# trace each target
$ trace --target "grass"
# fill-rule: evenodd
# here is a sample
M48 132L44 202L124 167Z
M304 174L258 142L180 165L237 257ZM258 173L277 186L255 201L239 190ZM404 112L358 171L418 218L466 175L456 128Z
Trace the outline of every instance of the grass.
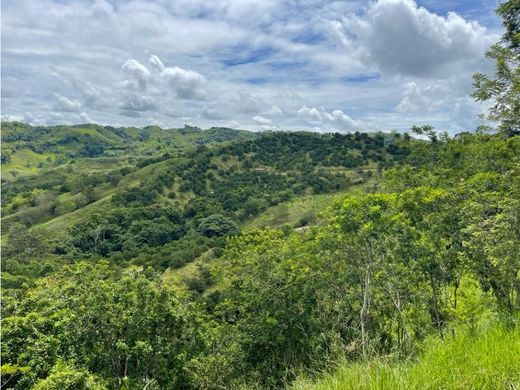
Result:
M245 222L241 229L246 230L259 227L269 226L275 228L280 228L284 225L299 226L301 221L310 217L314 219L319 218L319 215L335 202L338 196L344 196L345 191L340 194L334 193L314 195L309 195L301 196L286 202L281 203L266 210L253 219ZM362 183L353 185L347 191L351 193L360 192L368 192L373 186L378 184L378 178L373 177Z
M48 233L49 237L55 238L67 232L67 228L77 223L78 223L92 213L97 212L101 212L106 209L112 204L110 204L111 194L105 197L74 211L54 218L42 224L35 225L44 229Z
M52 161L57 157L51 153L39 154L27 149L23 149L11 154L9 163L2 165L2 174L4 179L8 180L12 180L17 177L33 175L38 175L42 168L37 165L46 166L51 163L47 160L48 158Z
M444 340L431 339L425 344L426 350L416 362L400 362L378 359L365 363L344 363L333 373L316 382L305 379L299 379L291 386L291 390L331 390L368 389L372 390L385 389L507 389L515 390L520 388L520 328L506 330L502 325L478 334L464 334Z
M319 213L327 208L336 198L337 194L322 194L318 195L308 195L296 198L290 201L281 203L268 209L250 221L247 221L243 227L245 229L269 226L275 228L279 228L286 224L294 226L299 224L300 220L306 216L311 214L317 217Z

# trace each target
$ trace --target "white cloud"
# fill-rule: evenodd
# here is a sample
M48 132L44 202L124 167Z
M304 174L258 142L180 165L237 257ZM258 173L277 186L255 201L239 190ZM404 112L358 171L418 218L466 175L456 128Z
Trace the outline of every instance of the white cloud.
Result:
M22 115L12 115L6 114L8 115L2 115L1 117L1 121L10 122L23 122L24 120L28 120Z
M224 117L223 113L217 108L212 108L206 107L202 110L201 115L201 117L208 119L223 119Z
M148 69L143 65L134 59L128 59L122 66L122 70L129 74L134 80L127 80L127 85L132 86L135 88L139 87L141 89L146 89L148 82L150 78L150 73Z
M95 123L95 121L85 112L81 112L79 116L81 120L85 122L86 123Z
M464 19L456 13L450 12L445 16L440 16L420 7L413 0L380 0L371 4L365 15L351 15L344 18L343 23L345 29L358 37L358 45L366 51L367 59L381 70L406 75L429 77L436 75L446 70L446 66L456 64L469 66L473 62L482 62L484 52L495 37L489 34L486 29L476 22L471 22Z
M405 84L404 91L402 99L397 107L397 111L406 113L417 112L421 110L429 111L431 108L432 101L422 93L419 88L415 82L412 81Z
M56 108L57 110L68 111L77 111L81 108L81 104L79 101L67 98L66 96L63 96L59 94L55 94L56 100L57 100L56 104Z
M350 116L346 114L341 110L338 109L331 112L328 112L322 109L320 110L314 107L311 108L304 106L297 111L298 115L312 123L320 123L335 126L336 129L345 130L360 130L363 126L362 122L357 120L353 120Z
M149 60L150 63L155 70L160 73L161 72L165 69L165 67L163 63L158 56L154 55L152 55Z
M340 21L336 20L324 20L320 18L320 20L323 29L328 36L341 48L349 51L352 50L352 45L345 33L344 27Z
M386 0L333 2L322 0L298 2L239 0L118 1L106 0L67 2L56 0L16 0L2 3L2 113L13 115L23 113L24 120L39 124L83 121L79 115L85 111L102 123L141 126L157 121L174 128L194 118L201 127L224 126L232 120L249 129L262 130L264 125L252 118L261 117L286 130L320 127L324 131L334 128L365 128L367 123L382 129L405 129L416 123L431 123L439 128L471 127L479 119L471 116L480 106L468 103L472 72L489 69L482 52L501 32L447 11L469 7L473 15L480 15L482 1L462 7L456 2L421 1L428 9L419 7L411 0Z
M203 88L206 80L200 73L190 70L184 69L177 67L166 67L161 73L161 77L169 83L170 87L174 89L178 98L183 99L190 99L203 100L206 96L206 92Z
M283 110L276 105L272 105L270 108L262 112L261 114L267 116L280 116L284 115L284 114Z
M340 128L349 130L356 129L361 129L362 125L360 121L355 121L349 115L344 114L342 110L335 110L331 113L323 112L326 119L331 123L336 125Z
M156 106L151 98L146 96L134 95L130 95L124 101L120 103L119 108L127 115L131 116L140 115L137 113L141 112L148 111L152 110L156 108Z
M240 128L240 123L234 120L232 120L224 124L224 127L232 128L236 129Z
M239 96L235 103L237 110L241 113L247 114L251 114L260 112L260 108L262 104L258 98L247 92L239 91L238 94Z
M302 118L309 120L309 121L320 122L322 121L322 117L319 111L315 107L311 108L309 108L305 106L303 106L297 111L297 115L301 117Z
M259 115L252 117L256 124L263 125L269 125L271 124L271 120L268 119Z

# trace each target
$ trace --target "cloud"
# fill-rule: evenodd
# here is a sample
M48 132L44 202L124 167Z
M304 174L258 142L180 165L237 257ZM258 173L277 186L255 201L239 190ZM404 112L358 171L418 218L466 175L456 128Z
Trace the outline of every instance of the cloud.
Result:
M276 105L272 105L270 108L262 112L261 114L265 116L280 116L284 115L284 114L283 110Z
M63 96L59 94L55 94L56 99L57 101L55 107L58 111L59 110L70 112L77 111L81 108L81 104L79 101L67 98L66 96Z
M236 107L239 112L247 114L258 113L262 104L258 98L247 92L239 91L238 94L239 96L236 102Z
M177 67L165 67L161 73L161 77L168 82L170 87L174 89L178 98L183 99L187 99L204 100L206 97L206 92L203 88L206 80L200 73L190 70L184 69Z
M416 83L412 81L405 84L403 96L400 102L397 107L397 111L406 113L417 112L421 110L429 111L431 108L432 101L422 93Z
M201 117L208 119L222 119L225 117L224 116L221 111L217 108L212 108L206 107L202 110L201 115Z
M321 26L326 35L331 39L341 48L350 51L352 50L352 45L350 41L346 35L344 28L341 22L337 20L324 20L320 18Z
M165 69L165 67L163 63L158 56L154 55L152 55L149 60L150 63L155 70L160 73L161 72Z
M412 0L380 0L371 4L364 15L353 15L343 18L342 25L346 31L358 37L357 45L364 50L368 61L383 71L407 75L426 77L431 77L446 69L445 66L456 63L468 65L472 62L482 62L484 52L494 38L487 30L476 22L470 22L453 12L448 12L446 16L441 16L420 7Z
M272 121L259 115L252 117L253 121L257 124L262 125L269 125L273 122Z
M127 80L127 85L134 88L147 89L147 84L150 78L150 71L143 65L134 59L129 59L122 65L121 69L131 76L133 80Z
M22 122L27 119L22 115L12 115L6 114L8 115L2 115L1 117L1 121L10 122Z
M125 115L132 116L139 115L139 113L152 110L156 108L156 106L151 98L146 96L134 95L129 95L119 106L119 107Z
M145 65L134 59L127 60L122 66L122 70L132 78L123 81L122 85L130 89L145 91L151 83L157 90L166 92L171 89L179 99L186 99L203 100L206 96L206 92L203 88L206 80L201 74L195 71L181 68L176 66L174 67L166 67L160 58L156 55L152 55L149 59L150 64L155 73L152 73Z
M79 116L81 120L85 122L86 123L95 123L95 121L85 112L81 112Z
M482 112L486 107L467 103L474 71L493 71L482 55L486 47L500 36L499 23L489 6L480 2L447 2L421 0L419 6L411 0L338 1L313 0L300 2L238 0L118 1L106 0L67 2L59 0L18 0L2 2L2 114L20 116L35 124L85 121L79 116L85 112L103 123L143 127L158 121L169 127L180 127L187 120L195 120L202 127L223 126L234 120L244 128L259 130L274 126L253 120L260 117L285 130L301 129L366 128L367 123L381 129L407 129L414 123L431 123L438 128L455 129L472 126L479 121L473 112Z
M319 122L321 122L323 119L318 109L314 108L309 108L305 106L303 106L297 111L297 115L302 118L306 119L310 121Z
M332 112L328 112L322 109L320 110L314 107L311 108L304 106L297 111L298 116L302 117L312 123L321 123L335 126L336 128L344 130L357 130L362 128L363 126L362 122L357 120L353 120L350 116L346 114L341 110L333 110Z

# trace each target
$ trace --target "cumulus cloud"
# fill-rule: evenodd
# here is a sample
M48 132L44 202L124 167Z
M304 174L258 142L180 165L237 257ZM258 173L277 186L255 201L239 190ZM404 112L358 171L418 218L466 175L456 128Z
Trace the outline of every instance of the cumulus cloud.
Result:
M179 99L188 99L203 100L206 96L206 92L203 88L206 80L201 74L195 71L181 68L176 66L174 67L166 67L160 58L153 54L149 59L150 64L155 73L152 73L145 65L134 59L127 60L122 66L122 70L132 78L123 81L123 86L133 89L139 89L145 91L150 83L160 91L172 90Z
M201 115L201 117L208 119L222 119L225 117L224 116L221 111L217 108L214 108L206 107L202 110Z
M467 102L473 72L489 70L482 53L490 43L496 41L501 32L489 22L495 15L484 3L421 1L419 7L413 0L386 0L333 2L321 0L299 2L236 0L125 1L98 0L89 2L65 2L58 0L19 0L2 3L2 113L20 116L34 124L84 121L80 116L84 111L107 124L142 126L159 121L170 127L182 126L185 120L196 118L200 126L224 126L232 119L245 128L256 130L275 127L260 122L270 121L287 130L307 128L311 130L362 128L368 123L382 129L407 129L414 123L433 123L437 128L471 126L473 112L481 110ZM323 107L348 107L348 114L340 110L324 111Z
M122 66L122 70L126 72L133 79L127 81L127 85L136 88L145 89L147 88L147 84L150 78L150 72L145 66L134 59L128 59Z
M149 60L150 63L154 69L155 70L160 73L161 72L165 69L165 67L163 63L159 57L155 55L152 55Z
M344 128L349 130L354 129L362 129L362 124L360 121L354 120L346 114L341 110L335 110L331 113L324 112L325 117L329 122L334 124L340 127L340 128Z
M79 116L81 120L85 122L86 123L95 123L95 121L85 112L81 112Z
M405 84L404 91L402 99L398 105L397 110L404 113L417 112L421 110L427 111L431 109L431 105L432 103L430 99L422 93L416 83L412 81Z
M130 95L124 101L120 103L119 107L125 115L132 116L140 115L139 113L152 110L156 108L156 106L151 98L146 96L134 95Z
M59 110L66 111L70 112L77 111L81 108L81 104L79 101L67 98L66 96L63 96L59 94L55 94L56 100L57 100L56 105L56 109Z
M350 116L346 114L341 110L338 109L331 112L328 112L322 109L320 110L314 107L311 108L304 106L297 111L297 115L313 123L321 123L331 125L338 129L345 130L357 130L362 128L363 126L362 122L357 120L353 120Z
M234 120L232 120L224 124L224 127L232 128L236 129L240 128L240 123Z
M262 103L259 99L248 92L242 91L238 91L238 99L235 100L235 106L237 111L241 113L248 114L255 114L260 112L261 110Z
M10 122L22 122L27 119L22 115L12 115L6 114L8 115L1 115L1 121Z
M352 45L347 36L344 27L340 21L336 20L326 20L319 18L320 23L323 30L327 36L341 48L349 51L352 50Z
M273 122L272 121L266 118L259 115L252 117L253 121L257 124L262 125L269 125Z
M320 122L322 121L322 117L318 109L314 107L313 108L309 108L305 106L303 106L297 111L297 115L301 117L302 118L309 120L309 121Z
M467 64L473 61L482 61L484 52L494 38L486 29L476 22L470 22L453 12L448 12L447 16L441 16L420 7L413 0L380 0L371 4L364 15L353 15L345 17L342 21L345 29L359 38L357 44L365 50L368 59L376 66L382 70L407 75L431 77L446 69L443 66L455 63Z
M261 114L265 116L280 116L284 115L284 113L282 109L276 105L272 105L270 108L262 112Z
M175 90L177 97L181 99L188 99L203 100L206 96L206 92L203 88L206 80L201 74L195 71L184 69L177 67L165 67L161 73L161 77L168 82L170 87Z

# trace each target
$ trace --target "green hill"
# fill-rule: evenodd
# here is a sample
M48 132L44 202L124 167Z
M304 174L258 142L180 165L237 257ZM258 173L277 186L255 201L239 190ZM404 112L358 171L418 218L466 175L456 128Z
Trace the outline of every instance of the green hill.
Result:
M497 353L518 338L518 234L520 137L464 133L453 137L431 133L429 142L397 134L320 134L304 132L251 133L221 128L163 130L157 127L115 129L98 126L33 127L9 123L2 135L6 153L2 168L10 172L2 177L2 261L3 373L15 389L46 387L190 389L255 388L488 388L517 386L517 350L509 347L507 355Z

